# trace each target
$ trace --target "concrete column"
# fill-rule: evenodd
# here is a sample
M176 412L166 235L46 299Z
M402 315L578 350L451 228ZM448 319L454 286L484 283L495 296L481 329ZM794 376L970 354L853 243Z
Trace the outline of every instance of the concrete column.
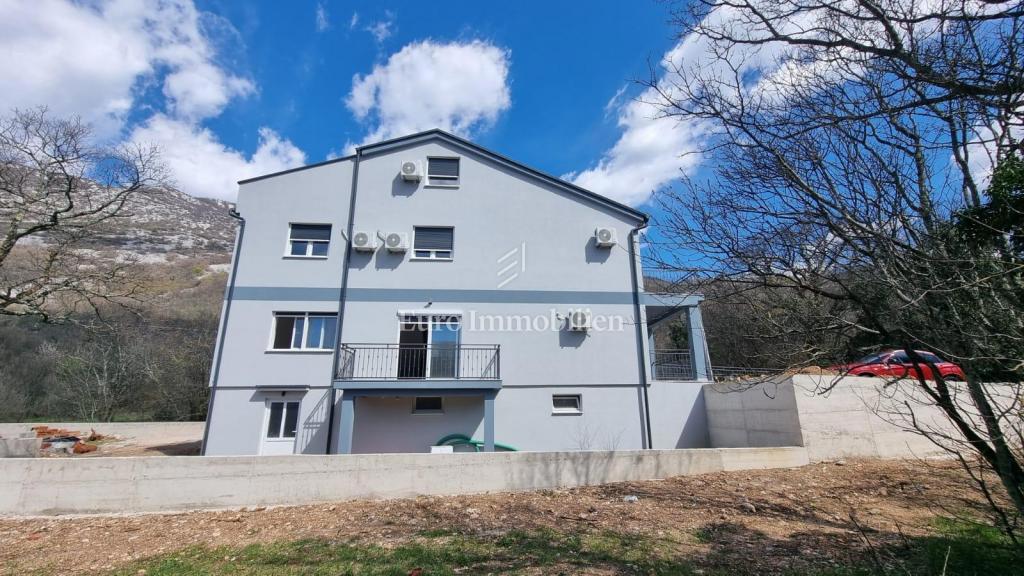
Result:
M342 394L341 404L340 419L338 429L338 454L350 454L352 450L352 443L354 428L354 405L355 397L346 391Z
M691 359L693 366L695 378L702 381L708 380L710 376L709 374L706 350L705 332L703 327L702 318L699 306L689 306L687 310L689 330L690 332L689 337Z
M495 415L495 399L496 393L492 392L486 392L484 398L484 452L495 452L495 427L494 423Z

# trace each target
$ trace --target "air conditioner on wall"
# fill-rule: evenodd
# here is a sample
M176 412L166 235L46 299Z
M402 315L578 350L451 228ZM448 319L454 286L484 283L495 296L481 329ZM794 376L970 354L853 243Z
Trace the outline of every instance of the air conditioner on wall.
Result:
M581 310L576 310L570 312L567 318L567 326L570 331L585 331L589 330L591 322L591 316L589 311Z
M611 247L616 245L617 241L617 230L613 228L597 227L594 236L595 245L599 247Z
M352 237L352 248L357 251L364 252L372 252L376 250L377 246L376 234L366 231L354 231Z
M403 180L410 181L419 181L422 177L423 171L420 163L415 161L404 161L401 166L401 176Z
M406 252L409 247L409 236L405 233L392 232L387 234L385 237L384 244L388 251L393 252Z

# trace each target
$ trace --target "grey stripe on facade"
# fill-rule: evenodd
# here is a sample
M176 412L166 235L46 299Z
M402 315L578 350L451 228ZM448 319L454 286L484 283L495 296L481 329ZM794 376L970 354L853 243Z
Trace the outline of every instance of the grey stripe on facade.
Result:
M346 294L346 300L364 302L444 302L469 304L478 303L548 304L602 305L632 304L632 293L623 291L494 290L454 289L360 288L349 288ZM340 288L246 286L235 286L233 297L238 300L267 301L339 301ZM644 305L667 306L694 306L703 299L698 295L668 294L653 294L643 293L640 300Z

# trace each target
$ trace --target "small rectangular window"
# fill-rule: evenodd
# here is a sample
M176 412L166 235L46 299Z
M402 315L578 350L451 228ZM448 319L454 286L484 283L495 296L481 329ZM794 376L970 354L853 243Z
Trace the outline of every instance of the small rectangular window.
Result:
M269 407L267 437L272 439L279 438L296 438L299 402L270 402Z
M423 259L451 260L453 256L453 237L454 229L450 227L414 227L414 258Z
M443 412L443 402L442 397L415 397L413 413L439 413Z
M428 184L437 185L444 185L455 186L459 184L460 171L459 158L428 158L428 165L427 172Z
M290 224L288 256L299 257L315 257L322 258L327 257L332 229L331 225L309 224Z
M275 313L274 318L274 324L272 350L329 350L333 348L337 327L337 314L310 313Z
M552 395L552 411L556 414L582 414L581 395Z

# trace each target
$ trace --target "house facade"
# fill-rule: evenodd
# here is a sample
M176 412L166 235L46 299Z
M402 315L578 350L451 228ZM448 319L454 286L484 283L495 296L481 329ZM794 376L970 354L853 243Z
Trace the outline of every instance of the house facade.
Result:
M437 130L361 147L352 156L240 182L236 216L240 223L212 369L210 406L203 446L206 455L250 454L427 452L448 435L462 435L462 449L572 450L698 447L707 445L701 384L709 376L698 295L645 292L638 240L648 218L643 213L544 174L450 134ZM688 348L664 353L654 349L653 333L657 325L679 317L686 319Z

